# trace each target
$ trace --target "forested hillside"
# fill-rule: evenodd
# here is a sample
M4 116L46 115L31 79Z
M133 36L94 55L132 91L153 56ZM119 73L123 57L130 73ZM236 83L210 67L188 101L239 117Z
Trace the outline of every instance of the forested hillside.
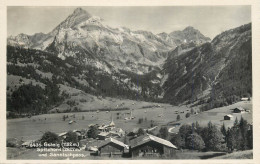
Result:
M163 72L167 79L163 84L164 94L165 99L173 104L177 104L185 102L188 103L193 103L198 105L206 103L208 104L202 108L205 110L234 103L242 97L248 97L252 96L252 54L251 31L251 23L237 28L229 30L215 37L211 43L207 43L190 49L190 46L171 52L163 68Z

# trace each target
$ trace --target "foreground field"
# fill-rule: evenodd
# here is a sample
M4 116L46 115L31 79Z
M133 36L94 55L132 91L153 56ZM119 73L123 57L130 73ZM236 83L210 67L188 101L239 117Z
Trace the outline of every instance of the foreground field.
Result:
M7 158L10 159L20 159L24 160L29 159L44 160L42 159L49 160L65 160L63 159L78 160L86 159L93 160L144 160L154 160L154 158L153 157L147 158L142 157L136 158L132 158L112 157L114 158L95 156L91 156L89 151L81 150L78 152L65 152L63 153L69 154L69 153L76 154L81 154L85 156L83 157L55 157L50 155L51 152L47 152L45 152L49 155L45 156L39 155L42 154L38 152L34 149L25 149L11 148L7 148ZM229 154L221 152L202 152L187 150L182 150L184 151L177 150L175 156L170 158L159 158L162 159L171 159L173 160L178 159L176 160L185 159L214 159L212 158L221 159L227 159L234 153L230 154ZM242 154L251 154L252 156L252 151L245 151L245 153L242 152ZM249 158L250 160L251 155L244 155L245 158ZM53 153L61 153L63 152L52 152ZM237 156L232 156L234 157L233 160ZM237 152L236 154L241 154ZM44 154L46 153L41 153Z
M244 151L241 151L228 154L221 156L215 157L212 159L253 159L253 150L248 150Z

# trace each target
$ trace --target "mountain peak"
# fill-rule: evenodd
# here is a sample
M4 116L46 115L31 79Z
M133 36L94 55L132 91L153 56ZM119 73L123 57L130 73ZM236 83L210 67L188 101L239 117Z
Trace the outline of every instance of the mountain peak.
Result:
M187 26L183 31L183 32L187 32L198 31L198 30L191 26Z
M77 15L86 14L90 15L87 11L81 8L76 8L73 13L73 15Z
M59 29L64 28L72 28L78 24L80 24L80 23L85 21L92 17L92 15L90 14L85 10L81 8L76 8L71 15L70 15L62 22L52 31L52 33L57 34L57 31L59 31Z

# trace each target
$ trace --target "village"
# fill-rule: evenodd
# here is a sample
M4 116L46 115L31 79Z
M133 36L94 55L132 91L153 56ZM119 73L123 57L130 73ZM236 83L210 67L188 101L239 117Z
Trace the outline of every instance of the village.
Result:
M167 157L173 157L175 150L178 148L170 142L166 140L155 136L149 133L158 127L154 127L149 129L141 129L135 128L127 134L122 128L117 128L112 118L110 123L106 125L90 124L88 126L89 130L81 131L83 130L74 130L69 132L65 132L57 134L57 135L61 142L65 141L68 136L68 133L74 133L76 138L74 141L78 141L78 144L76 143L64 147L73 147L74 149L78 149L78 151L89 151L92 156L120 157L127 157L125 158L134 157L158 157L162 156ZM24 143L20 146L28 149L39 148L39 141L31 140ZM58 148L61 146L53 145L52 144L51 148ZM41 147L47 147L42 144Z
M227 128L233 126L234 122L242 117L248 120L249 125L252 126L250 106L250 102L246 100L226 108L215 109L205 112L201 112L187 108L179 108L183 110L173 110L167 111L168 107L158 104L153 108L136 109L133 115L133 110L123 111L105 111L87 112L85 116L82 112L68 115L60 113L59 116L62 116L60 124L69 130L63 130L63 132L51 131L51 130L41 134L38 139L26 140L24 138L20 144L19 149L33 151L39 153L36 149L44 149L45 148L44 144L63 143L69 143L62 148L58 146L53 146L52 148L60 149L60 152L64 152L64 150L70 150L86 154L80 158L94 159L92 158L99 159L108 158L112 159L117 158L155 158L178 159L184 148L175 145L171 137L180 133L180 128L193 123L198 122L202 125L207 125L208 121L210 121L219 127L224 123ZM32 123L43 125L45 121L43 115L40 122L40 115L39 120ZM89 119L92 119L89 124L85 124L85 129L81 123L85 122ZM208 120L200 120L206 116L202 116L207 114ZM47 138L52 138L51 140L44 138L45 133L48 133ZM36 115L28 120L36 120ZM166 137L161 133L167 133L168 137ZM150 113L153 117L146 115ZM53 153L51 151L45 150L49 153ZM150 120L145 123L147 118ZM156 110L156 114L152 113ZM178 119L178 115L180 115L180 119ZM161 130L166 128L166 131ZM47 121L51 119L48 117Z

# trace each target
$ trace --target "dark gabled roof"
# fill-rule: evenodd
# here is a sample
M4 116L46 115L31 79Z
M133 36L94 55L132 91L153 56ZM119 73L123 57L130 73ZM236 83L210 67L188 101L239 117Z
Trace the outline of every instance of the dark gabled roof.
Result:
M241 107L238 107L233 110L236 110L237 109L241 111L245 111L245 109Z
M233 117L233 116L229 114L228 115L224 115L231 118Z
M166 146L172 148L177 149L177 147L170 142L161 138L148 134L141 136L134 139L130 142L131 148L134 148L148 142L153 141Z

